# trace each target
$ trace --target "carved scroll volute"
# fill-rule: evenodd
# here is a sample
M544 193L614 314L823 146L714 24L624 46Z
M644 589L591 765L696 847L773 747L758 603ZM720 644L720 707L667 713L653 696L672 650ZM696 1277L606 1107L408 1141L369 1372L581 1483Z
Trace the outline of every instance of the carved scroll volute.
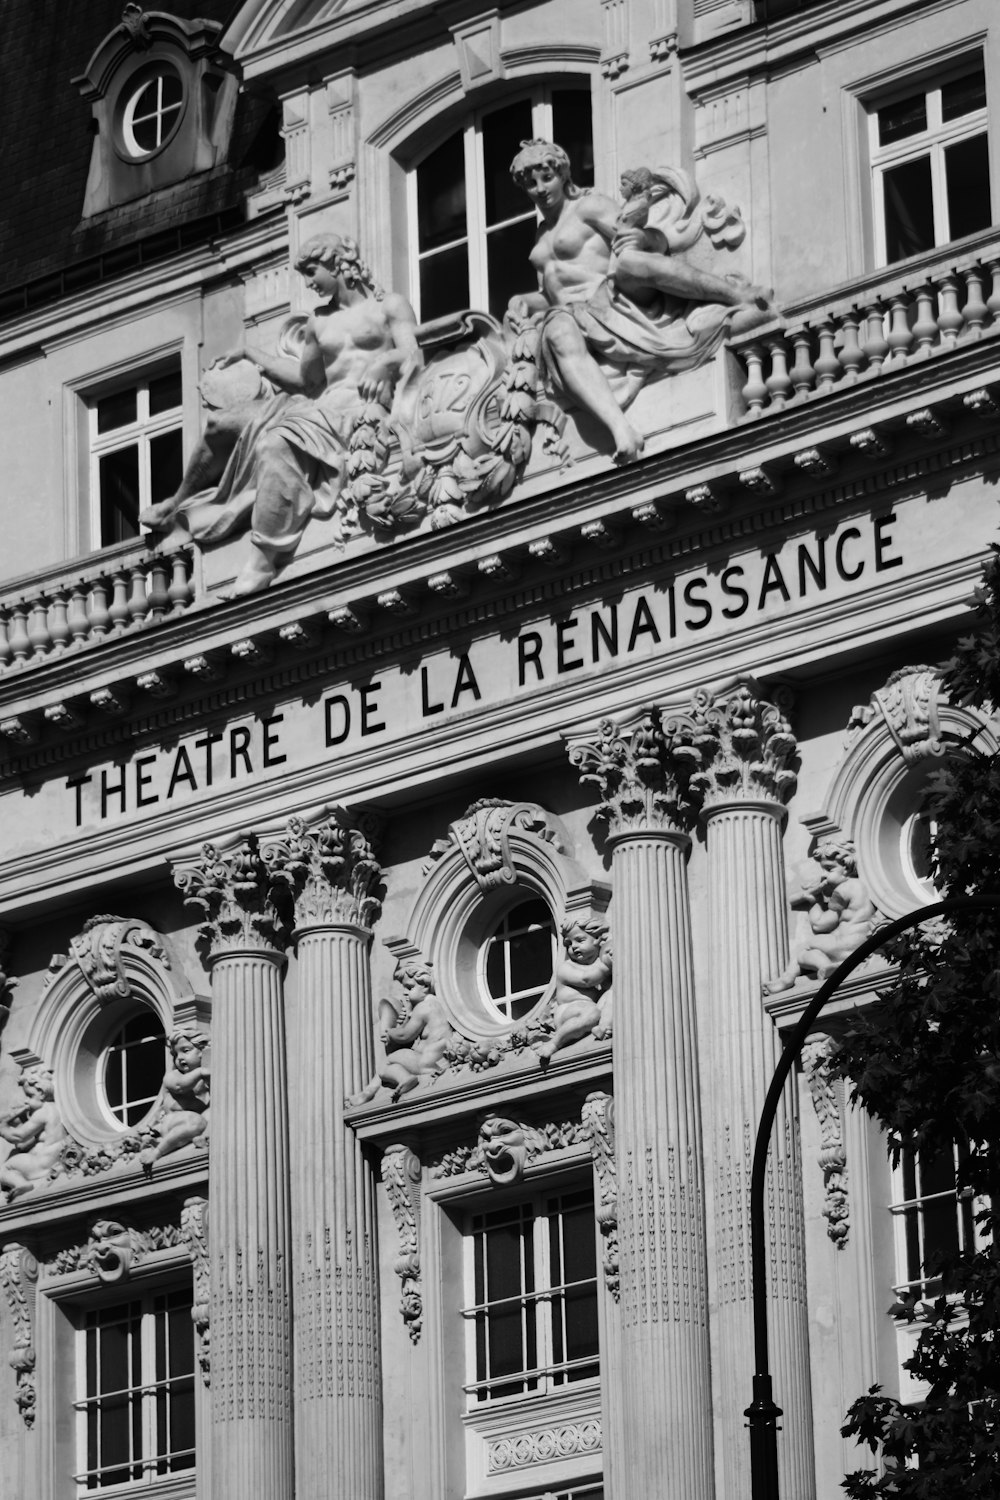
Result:
M173 861L174 881L187 903L200 907L206 915L199 934L212 959L244 951L283 951L288 942L291 901L286 880L277 876L263 861L256 836L249 833L225 848L207 842L197 857Z
M568 737L569 762L580 771L581 780L597 784L602 801L600 813L607 821L610 837L653 830L684 832L690 825L697 810L698 794L691 775L699 764L696 746L675 735L668 740L657 708L643 709L624 721L602 720L594 737L581 735Z
M35 1290L38 1276L38 1264L33 1254L23 1245L9 1242L0 1253L0 1278L10 1311L13 1326L14 1340L9 1356L9 1363L15 1374L16 1386L15 1402L25 1425L30 1429L34 1425L36 1405L35 1354L33 1332Z
M832 1074L831 1066L838 1049L834 1038L824 1032L807 1037L801 1051L801 1060L821 1132L821 1148L818 1159L824 1178L824 1216L827 1221L827 1234L839 1249L846 1244L849 1234L849 1211L846 1152L842 1106Z
M411 1342L418 1343L422 1327L421 1269L419 1249L420 1227L420 1199L422 1170L420 1161L407 1144L397 1143L387 1147L382 1157L382 1176L392 1210L398 1237L398 1254L394 1262L394 1268L401 1281L402 1289L400 1308Z
M262 843L261 858L275 883L284 883L294 902L294 919L296 930L311 926L352 925L369 929L381 913L380 888L383 874L374 854L370 834L374 831L353 825L342 808L329 808L313 823L299 817L290 818L283 836Z
M692 777L691 788L701 794L706 812L717 806L750 801L784 804L795 788L796 775L789 765L798 748L786 715L791 707L791 694L783 688L766 691L749 677L717 690L698 690L685 719L691 729L679 731L682 740L686 732L703 765Z
M582 1109L582 1119L590 1134L595 1182L595 1217L604 1241L604 1274L608 1291L617 1303L620 1297L617 1178L614 1126L614 1098L603 1091L595 1091L587 1096Z
M192 1196L184 1201L180 1218L181 1230L192 1262L193 1296L191 1316L195 1331L197 1358L205 1386L210 1386L210 1278L208 1232L208 1201L201 1196Z

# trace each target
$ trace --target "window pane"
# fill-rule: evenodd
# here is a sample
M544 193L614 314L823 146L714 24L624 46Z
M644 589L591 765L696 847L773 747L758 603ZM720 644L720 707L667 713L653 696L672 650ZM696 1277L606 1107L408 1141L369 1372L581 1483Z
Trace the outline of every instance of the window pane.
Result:
M180 407L182 403L182 384L180 368L176 369L149 381L149 415L156 415Z
M106 546L136 536L139 505L139 458L137 445L133 444L102 457L99 462L99 472L101 543Z
M556 89L552 96L553 132L555 141L565 149L570 158L572 179L578 186L587 187L594 185L594 158L592 132L592 116L590 92L584 89Z
M150 439L150 490L152 503L157 503L172 496L180 485L183 473L183 438L180 428L160 434Z
M463 244L428 257L420 262L420 316L422 321L428 321L447 313L466 309L470 302L468 256L467 247Z
M547 984L552 972L551 951L551 942L548 928L522 933L512 937L510 945L511 977L512 988L516 992L531 988L539 988Z
M458 131L434 150L417 169L418 226L419 250L425 251L463 237L466 233L466 204L464 142L463 132Z
M988 227L992 222L987 137L984 133L945 148L945 162L950 238L956 239Z
M986 107L986 90L984 69L979 68L942 86L941 94L942 102L942 120L947 122Z
M927 128L926 97L923 92L884 107L878 111L879 145L886 145L919 133Z
M523 213L525 206L525 195L510 176L510 165L520 146L521 141L532 137L532 113L530 100L525 99L485 115L481 125L485 178L486 224L491 225Z
M930 158L925 155L886 170L883 176L887 258L890 263L922 252L933 247L935 243Z
M497 319L502 319L512 295L531 292L537 288L537 277L529 259L536 237L536 221L533 213L529 219L492 231L487 238L487 258L489 297L489 310Z
M137 416L136 389L130 388L101 398L96 404L98 433L102 433L134 422Z

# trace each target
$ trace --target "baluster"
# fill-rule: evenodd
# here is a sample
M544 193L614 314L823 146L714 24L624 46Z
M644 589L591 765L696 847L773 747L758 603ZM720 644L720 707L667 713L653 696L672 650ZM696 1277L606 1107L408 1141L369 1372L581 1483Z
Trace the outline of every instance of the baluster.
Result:
M166 559L157 553L149 564L147 578L147 599L149 610L148 618L151 623L161 621L170 603L168 592L168 577L169 571Z
M795 358L789 374L796 396L803 398L812 391L815 373L811 360L811 343L809 330L803 326L789 334L795 349Z
M855 384L858 380L865 357L859 339L859 315L857 310L852 308L843 315L841 321L842 345L840 352L840 361L845 373L844 384Z
M988 268L991 278L992 290L986 304L994 323L1000 316L1000 260L988 263Z
M959 305L959 282L957 273L949 272L941 278L938 293L938 307L937 324L940 331L942 347L949 348L954 346L964 325L964 320Z
M935 314L935 295L930 285L924 284L915 290L917 314L912 327L912 333L917 342L917 347L913 357L923 359L929 357L938 337L938 323Z
M783 408L791 392L792 387L787 366L787 349L783 339L778 337L768 342L768 348L771 358L771 374L764 383L770 395L770 402L772 409L779 410Z
M48 601L45 595L39 595L30 603L31 616L28 628L28 636L34 656L43 657L48 654L51 644L51 638L48 626Z
M983 270L978 266L972 266L965 271L966 287L966 298L963 316L965 330L971 339L976 340L981 338L984 324L988 313L987 305L983 297Z
M86 604L86 585L84 579L79 579L71 588L68 613L68 625L72 636L71 649L81 648L87 638L90 628Z
M181 609L189 602L190 594L187 566L187 556L183 551L177 551L172 558L172 577L168 591L168 596L172 610L177 611Z
M23 664L28 658L31 648L31 644L28 633L27 624L28 607L24 600L20 600L12 608L12 620L8 634L9 644L15 664Z
M905 364L914 339L908 322L909 302L906 292L900 292L890 297L890 327L887 337L890 353L888 363L891 368Z
M762 375L763 359L763 351L759 345L754 344L746 347L741 351L748 369L748 379L742 390L743 397L747 404L749 417L756 417L760 415L768 396L768 390Z
M12 654L9 642L9 610L4 606L0 611L0 672L6 669L12 658Z
M141 624L148 612L148 605L146 593L146 577L142 563L137 563L131 567L131 591L128 603L128 610L132 623Z
M112 634L121 634L131 620L128 601L128 593L129 575L125 570L121 570L112 575L113 591L113 597L109 611L109 616L112 626Z
M65 587L55 589L52 596L52 610L50 628L53 653L58 654L66 650L70 637L70 633L67 615L68 608L67 591Z
M842 372L840 361L835 351L835 331L831 321L826 319L818 325L819 353L815 365L817 380L817 393L821 394L830 391Z
M885 318L880 304L876 302L866 307L865 312L866 333L863 348L868 361L869 371L874 377L880 374L890 349L885 336Z
M97 579L91 584L89 606L89 633L96 640L103 638L109 631L111 620L108 604L108 584L106 579Z

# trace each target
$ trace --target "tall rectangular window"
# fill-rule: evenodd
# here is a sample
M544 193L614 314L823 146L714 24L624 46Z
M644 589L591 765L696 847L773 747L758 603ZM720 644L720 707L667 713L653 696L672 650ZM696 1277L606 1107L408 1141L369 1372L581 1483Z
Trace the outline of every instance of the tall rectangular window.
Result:
M898 1292L919 1298L936 1296L941 1290L940 1280L931 1273L936 1256L953 1256L976 1247L973 1198L956 1186L961 1147L956 1146L932 1152L904 1148L895 1175L895 1200L891 1207L896 1229Z
M159 1478L192 1469L195 1463L195 1366L191 1289L153 1291L123 1303L85 1311L79 1325L77 1375L79 1397L75 1404L77 1416L78 1471L75 1476L79 1493L124 1486L138 1489L153 1484Z
M878 251L881 264L890 264L989 227L993 220L989 175L986 80L982 59L969 60L944 79L902 91L870 112L870 145Z
M134 537L139 533L138 516L144 508L170 497L179 486L183 472L182 389L179 360L150 377L89 399L90 487L94 544L105 547Z

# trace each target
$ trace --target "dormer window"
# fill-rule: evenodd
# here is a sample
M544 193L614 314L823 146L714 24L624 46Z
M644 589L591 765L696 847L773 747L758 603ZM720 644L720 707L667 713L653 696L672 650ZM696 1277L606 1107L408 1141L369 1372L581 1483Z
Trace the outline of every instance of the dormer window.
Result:
M184 105L184 87L179 74L170 64L160 63L128 92L121 119L121 138L126 154L136 160L145 158L162 149L172 137L180 123Z

